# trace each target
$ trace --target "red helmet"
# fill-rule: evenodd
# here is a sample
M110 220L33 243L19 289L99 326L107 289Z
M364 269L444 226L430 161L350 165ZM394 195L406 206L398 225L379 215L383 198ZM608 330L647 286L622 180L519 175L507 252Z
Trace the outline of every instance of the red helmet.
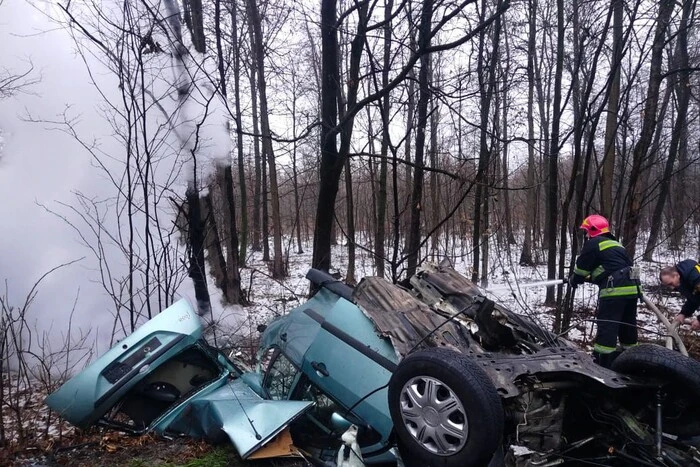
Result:
M609 233L609 225L608 220L604 217L598 214L594 214L589 216L585 218L579 228L586 230L588 236L592 238L605 233Z

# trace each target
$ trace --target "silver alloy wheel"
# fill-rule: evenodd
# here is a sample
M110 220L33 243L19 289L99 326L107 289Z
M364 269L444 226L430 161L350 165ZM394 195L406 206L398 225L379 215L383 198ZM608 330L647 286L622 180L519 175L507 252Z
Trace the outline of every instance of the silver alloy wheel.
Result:
M407 381L402 388L400 398L400 409L404 425L415 441L431 453L443 456L447 456L459 451L466 443L468 436L468 422L466 412L461 402L453 391L445 384L436 378L425 376L417 376Z

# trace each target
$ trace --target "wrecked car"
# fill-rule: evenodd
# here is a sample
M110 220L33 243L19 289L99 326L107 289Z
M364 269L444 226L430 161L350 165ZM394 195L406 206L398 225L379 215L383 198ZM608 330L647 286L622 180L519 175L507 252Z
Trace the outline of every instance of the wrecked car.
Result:
M700 427L700 363L660 346L645 344L625 351L608 370L595 364L590 356L571 342L539 327L535 322L492 301L448 264L425 267L401 286L378 277L365 277L354 289L321 271L311 269L306 277L319 288L317 293L302 305L269 323L261 337L256 371L245 371L201 340L201 327L186 302L179 302L161 313L47 398L47 404L79 427L97 423L121 429L178 433L218 440L229 438L244 459L281 433L289 433L295 445L323 461L330 461L341 444L340 437L352 424L358 427L357 441L366 464L389 462L400 456L405 466L479 467L488 465L541 466L568 464L688 466L700 464L700 453L697 448Z

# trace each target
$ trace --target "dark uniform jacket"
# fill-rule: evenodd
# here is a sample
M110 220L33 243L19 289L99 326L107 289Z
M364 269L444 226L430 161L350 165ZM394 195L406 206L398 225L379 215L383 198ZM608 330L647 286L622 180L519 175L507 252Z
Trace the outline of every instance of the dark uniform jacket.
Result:
M686 300L680 312L685 316L691 316L700 306L700 265L695 261L690 259L686 259L677 264L676 267L680 275L680 285L678 289Z
M630 270L633 263L629 257L625 249L612 234L607 233L587 239L576 262L576 266L570 280L574 284L581 284L587 279L599 286L599 299L637 296L639 292L637 281L630 278Z

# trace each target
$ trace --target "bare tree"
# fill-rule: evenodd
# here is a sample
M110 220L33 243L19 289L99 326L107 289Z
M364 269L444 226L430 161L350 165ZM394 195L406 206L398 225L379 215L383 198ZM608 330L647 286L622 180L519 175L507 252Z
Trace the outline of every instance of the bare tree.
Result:
M635 255L638 232L640 222L642 190L638 183L643 171L649 170L646 165L648 154L658 117L659 91L661 85L662 75L661 71L666 33L675 2L671 0L660 0L653 42L647 92L644 107L642 126L639 139L635 145L626 199L625 221L622 230L622 238L631 257Z
M262 34L262 26L257 4L254 0L248 0L247 6L249 18L255 39L256 46L254 50L259 97L263 152L266 156L269 170L270 192L270 198L272 211L271 215L273 227L273 241L274 253L272 269L273 277L281 278L286 276L285 262L282 253L282 234L276 164L269 121L268 101L264 68L264 54Z

